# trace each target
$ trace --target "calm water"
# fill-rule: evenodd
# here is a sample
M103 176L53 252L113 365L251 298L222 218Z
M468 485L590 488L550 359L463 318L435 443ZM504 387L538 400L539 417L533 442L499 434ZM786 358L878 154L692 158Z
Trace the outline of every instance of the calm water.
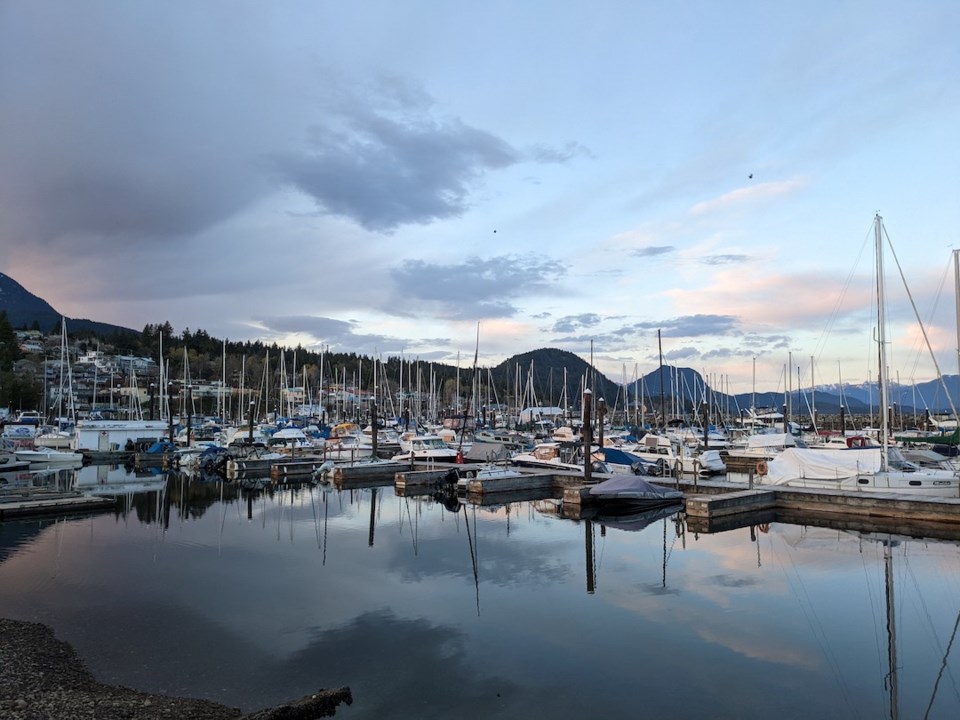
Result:
M78 519L0 523L0 616L42 621L75 646L99 680L151 691L207 698L250 711L300 697L318 688L350 685L355 703L338 711L337 718L806 718L960 718L960 643L951 643L960 614L960 548L952 543L859 535L841 530L780 524L695 535L676 517L657 520L637 531L559 519L551 502L519 502L497 507L466 506L455 513L429 498L397 497L392 488L325 491L318 487L256 491L187 479L125 478L123 470L83 469L81 485L141 481L161 489L126 497L122 510ZM887 607L895 609L894 633L888 632ZM892 651L897 672L888 671Z

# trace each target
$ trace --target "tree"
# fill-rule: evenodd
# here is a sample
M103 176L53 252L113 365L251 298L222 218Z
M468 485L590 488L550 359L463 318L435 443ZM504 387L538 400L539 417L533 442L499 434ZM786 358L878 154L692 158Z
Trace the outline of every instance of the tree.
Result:
M0 310L0 370L5 372L12 371L14 363L22 357L16 335L5 310Z
M26 409L39 408L43 388L29 377L18 375L12 371L0 371L0 406L6 406L11 408Z

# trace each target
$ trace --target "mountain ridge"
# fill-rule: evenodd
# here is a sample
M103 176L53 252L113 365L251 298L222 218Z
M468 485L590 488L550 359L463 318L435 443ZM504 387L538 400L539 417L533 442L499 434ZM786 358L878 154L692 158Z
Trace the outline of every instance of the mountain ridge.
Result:
M138 333L139 331L124 327L88 319L68 318L54 308L45 300L28 291L25 287L5 273L0 272L0 310L6 310L10 325L16 329L36 327L47 334L59 332L61 320L65 318L68 332L74 333L86 331L105 336L117 333Z
M611 380L578 355L562 349L548 347L519 353L484 371L489 372L497 387L511 389L513 397L527 399L529 404L551 405L562 401L565 395L568 406L578 406L585 381L597 399L603 398L609 410L635 407L638 394L648 412L659 411L662 398L667 414L678 404L673 398L675 391L684 412L692 412L705 401L734 415L744 414L753 407L780 410L787 401L783 392L770 392L725 394L709 387L700 373L692 368L669 366L654 369L640 378L623 384ZM815 404L818 414L838 414L842 403L847 413L868 414L877 404L877 383L868 383L820 385L812 396L809 389L791 392L789 400L794 417L808 414ZM5 311L13 328L37 327L48 333L58 333L62 315L46 301L30 292L10 276L0 272L0 309ZM960 376L946 375L942 384L938 379L911 385L891 385L890 400L903 413L915 413L920 410L935 412L950 410L943 383L953 398L960 396ZM89 333L106 338L120 334L141 335L140 331L87 319L66 318L68 333Z

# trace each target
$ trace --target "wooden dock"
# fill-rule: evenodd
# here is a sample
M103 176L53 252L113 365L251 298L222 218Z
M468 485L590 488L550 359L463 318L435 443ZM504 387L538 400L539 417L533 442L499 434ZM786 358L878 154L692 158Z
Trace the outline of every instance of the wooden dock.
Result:
M100 511L114 507L116 503L114 498L84 496L77 493L54 493L31 493L20 496L6 495L0 503L0 521L15 518L33 517L57 514L70 514Z
M749 489L720 494L687 496L685 500L685 509L688 517L720 517L772 509L777 506L777 494L771 489Z
M404 468L410 467L405 463L358 463L353 465L344 465L335 467L333 474L333 483L336 488L341 490L348 489L358 489L390 486L395 484L396 478Z
M831 515L879 517L897 519L909 518L916 521L960 524L960 498L927 497L902 494L870 492L853 492L823 489L809 489L780 486L763 486L759 488L719 494L688 495L686 499L686 512L688 517L713 518L765 509L813 515Z
M270 467L269 474L272 480L277 480L294 477L303 478L306 476L312 476L314 472L322 466L325 462L323 458L309 458L298 460L278 460L273 462Z

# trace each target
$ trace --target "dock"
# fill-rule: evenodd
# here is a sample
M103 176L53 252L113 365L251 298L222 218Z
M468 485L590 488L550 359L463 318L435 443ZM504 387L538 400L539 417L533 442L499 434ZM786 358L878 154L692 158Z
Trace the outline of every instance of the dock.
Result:
M410 466L404 463L360 463L353 465L336 466L333 471L333 485L340 490L380 487L388 487L396 484L396 479L402 470Z
M310 476L323 465L324 461L322 458L310 458L308 459L275 461L271 464L269 472L271 479L277 480L295 477L299 477Z
M682 510L688 526L696 532L716 532L777 522L812 524L820 522L867 524L902 534L960 540L960 498L912 496L908 494L847 491L750 484L728 480L728 476L712 478L684 477L645 477L649 482L684 492ZM479 469L468 464L416 464L393 462L338 464L331 468L329 459L304 455L296 458L231 460L227 467L227 478L261 481L264 485L315 482L318 470L326 464L325 478L339 491L393 486L398 497L430 496L440 490L458 493L465 502L487 506L525 501L556 500L561 517L575 520L588 519L597 512L598 504L581 475L574 472L517 468L514 474L476 477ZM0 520L14 517L96 511L114 506L114 499L64 492L25 491L0 495ZM595 473L593 479L596 483L609 476ZM451 471L456 472L455 482L451 482Z
M52 515L76 514L101 511L114 507L117 503L113 498L85 496L78 493L54 493L32 493L19 496L5 495L0 503L0 521L16 518L32 517Z

